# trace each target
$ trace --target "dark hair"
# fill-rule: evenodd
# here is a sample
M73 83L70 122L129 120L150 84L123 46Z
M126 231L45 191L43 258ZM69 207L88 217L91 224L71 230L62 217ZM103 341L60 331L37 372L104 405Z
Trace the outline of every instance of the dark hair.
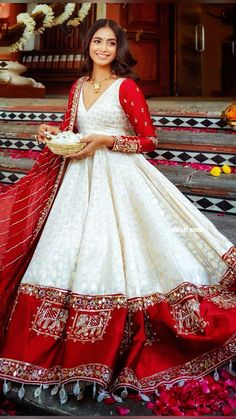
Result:
M84 76L86 75L90 77L92 76L93 66L93 62L90 56L89 51L89 47L92 39L96 31L104 27L109 27L114 33L116 37L117 43L117 50L116 57L112 63L112 69L114 73L118 76L131 78L138 81L138 77L132 69L132 68L137 62L133 57L129 49L127 39L125 32L122 27L112 20L106 19L99 19L89 28L85 36L83 44L83 56L84 62L80 71L80 76Z

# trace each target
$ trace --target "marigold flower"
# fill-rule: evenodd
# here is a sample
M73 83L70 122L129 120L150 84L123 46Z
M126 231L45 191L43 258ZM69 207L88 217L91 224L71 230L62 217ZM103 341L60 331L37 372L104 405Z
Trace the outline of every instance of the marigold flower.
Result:
M230 174L231 172L231 170L230 166L226 165L223 165L222 167L222 171L226 174Z
M221 168L219 167L213 167L210 171L210 173L211 175L216 177L219 176L220 176L221 172Z

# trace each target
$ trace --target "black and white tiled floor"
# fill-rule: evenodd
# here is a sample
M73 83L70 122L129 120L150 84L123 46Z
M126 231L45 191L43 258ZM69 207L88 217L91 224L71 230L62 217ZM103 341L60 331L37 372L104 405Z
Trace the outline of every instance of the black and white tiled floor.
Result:
M226 164L232 166L236 166L236 158L235 154L204 151L167 150L160 148L151 153L146 153L145 157L149 159L163 160L167 160L179 162L183 162L209 164ZM216 117L215 118L180 116L168 116L152 115L153 122L156 127L163 127L201 129L227 130L231 129L224 120ZM194 204L198 209L212 212L236 215L236 199L230 198L205 196L186 193L186 195ZM0 121L13 121L27 123L34 122L38 123L43 122L51 122L60 123L63 118L63 112L46 112L18 111L8 111L0 110ZM27 150L40 151L41 147L32 139L28 140L17 138L0 138L0 148L22 150ZM4 170L3 167L0 171L0 182L10 185L14 183L25 175L23 172L18 171Z
M227 125L226 121L220 118L216 117L193 117L185 116L187 117L181 116L162 116L152 115L152 119L155 126L160 127L171 127L188 128L217 129L233 129Z
M20 111L2 111L4 110L0 111L0 120L5 121L9 121L40 122L61 122L64 114L61 112L42 112Z
M3 183L8 184L12 184L14 183L25 176L25 173L20 172L14 172L3 170L0 169L0 182Z
M147 159L159 160L163 160L174 161L184 163L184 162L189 163L199 163L213 165L221 165L225 164L231 166L236 166L236 154L221 153L204 151L198 152L200 151L190 151L178 150L170 149L172 150L161 149L160 147L153 152L145 153Z
M168 150L159 148L154 151L149 153L145 153L145 157L148 159L159 160L163 160L174 161L184 163L194 163L213 164L221 165L226 164L230 166L236 166L236 155L234 154L212 152L202 151L195 151L173 150L175 149ZM37 142L33 140L16 139L8 138L0 138L0 148L4 149L15 150L25 150L40 151L45 146L37 144Z
M172 116L152 115L154 126L159 127L199 128L206 129L206 128L221 129L231 129L224 120L218 117L201 117L177 116ZM14 111L0 110L0 120L6 121L43 122L61 122L63 118L63 112L51 112L43 111L45 112L22 111Z
M186 196L198 209L203 210L215 212L223 212L228 214L232 214L236 215L236 200L232 199L229 198L225 199L221 197L218 198L214 197L201 197L197 195L190 194L186 194Z
M41 151L44 147L44 145L39 145L36 141L32 139L28 139L10 138L1 138L0 136L0 148L4 149L15 150L26 150Z

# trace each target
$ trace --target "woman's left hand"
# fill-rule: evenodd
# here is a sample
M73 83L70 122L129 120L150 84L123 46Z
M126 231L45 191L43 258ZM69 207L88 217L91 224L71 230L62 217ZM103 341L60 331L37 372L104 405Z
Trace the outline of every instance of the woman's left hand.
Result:
M91 157L95 154L96 150L104 146L112 146L114 141L112 137L94 134L92 134L80 140L81 141L79 142L86 143L86 146L84 147L82 151L75 153L67 155L64 157L70 158L74 158L79 160L87 157Z

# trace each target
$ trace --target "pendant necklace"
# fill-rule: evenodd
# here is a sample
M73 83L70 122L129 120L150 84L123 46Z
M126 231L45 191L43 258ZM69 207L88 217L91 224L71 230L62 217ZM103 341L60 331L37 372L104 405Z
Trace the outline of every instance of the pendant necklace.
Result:
M90 81L91 85L92 83L93 92L95 93L99 93L101 88L101 86L104 81L109 79L110 77L111 79L112 73L110 73L110 74L101 80L97 82L95 82L94 77L93 79L93 75Z

